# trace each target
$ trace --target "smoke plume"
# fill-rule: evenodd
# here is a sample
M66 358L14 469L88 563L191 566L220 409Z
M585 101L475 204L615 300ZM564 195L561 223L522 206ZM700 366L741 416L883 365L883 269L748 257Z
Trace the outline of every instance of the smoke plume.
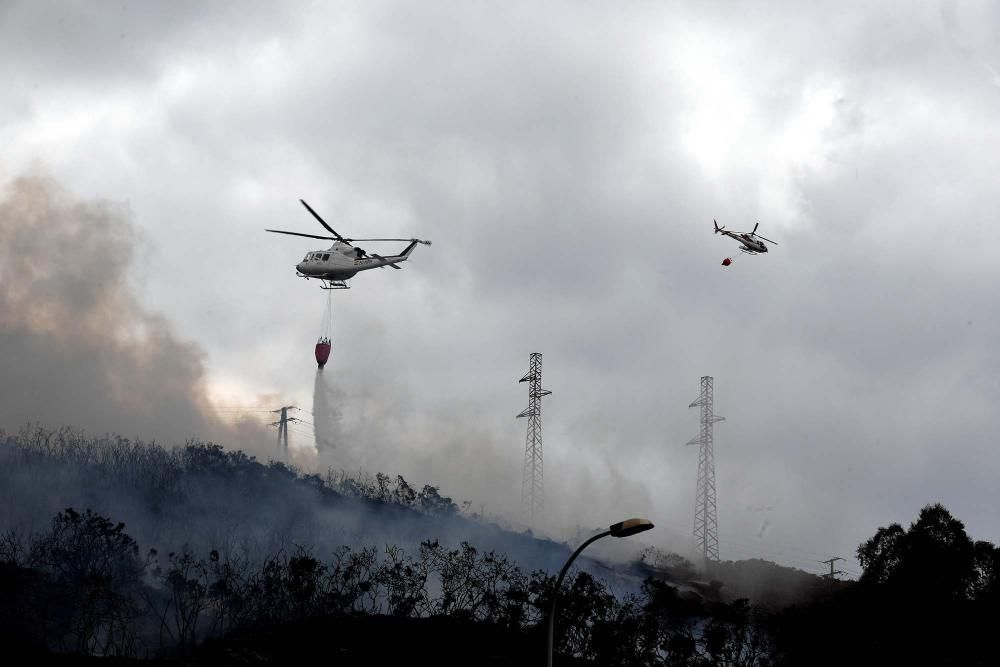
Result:
M247 424L227 427L211 412L204 382L203 354L196 344L179 339L165 318L147 309L140 302L128 277L141 268L133 264L136 234L127 206L106 201L82 201L45 178L29 177L9 182L0 194L0 426L11 431L30 421L52 426L69 425L97 433L114 432L153 438L172 444L192 437L248 447L267 441L260 428ZM163 276L149 276L153 280L167 279Z

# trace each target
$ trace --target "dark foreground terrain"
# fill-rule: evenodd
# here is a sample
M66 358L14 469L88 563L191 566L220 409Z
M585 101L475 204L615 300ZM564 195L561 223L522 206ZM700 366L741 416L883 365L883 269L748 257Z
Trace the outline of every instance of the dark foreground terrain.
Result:
M0 442L0 640L11 655L57 664L255 665L323 660L338 665L458 664L493 665L542 664L546 613L554 590L554 575L571 549L465 515L433 486L415 489L400 477L305 476L278 463L262 464L240 453L196 442L174 450L117 438L92 438L35 428ZM929 504L909 527L885 526L857 549L864 572L859 582L834 582L760 560L716 563L701 571L677 555L652 551L633 564L604 564L586 560L562 585L557 627L557 664L672 665L996 664L995 630L1000 619L1000 549L989 542L973 540L943 506Z

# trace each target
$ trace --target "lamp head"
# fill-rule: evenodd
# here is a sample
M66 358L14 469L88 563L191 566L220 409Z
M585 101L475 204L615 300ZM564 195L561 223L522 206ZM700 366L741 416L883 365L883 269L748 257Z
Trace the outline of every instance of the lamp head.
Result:
M654 524L650 520L642 518L633 518L611 525L609 529L612 536L619 538L630 536L653 528Z

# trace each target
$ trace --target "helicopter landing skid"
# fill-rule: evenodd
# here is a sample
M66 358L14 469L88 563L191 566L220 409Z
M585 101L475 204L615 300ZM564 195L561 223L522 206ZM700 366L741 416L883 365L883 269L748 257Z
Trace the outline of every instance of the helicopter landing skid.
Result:
M317 278L321 283L321 289L331 290L340 289L350 289L350 286L348 285L346 280L333 280L321 278ZM296 273L297 276L307 279L316 278L316 276L310 276L297 272Z

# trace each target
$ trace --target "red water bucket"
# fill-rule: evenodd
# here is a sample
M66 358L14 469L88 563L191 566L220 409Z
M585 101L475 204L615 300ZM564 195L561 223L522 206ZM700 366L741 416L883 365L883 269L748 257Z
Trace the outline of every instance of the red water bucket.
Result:
M316 360L320 369L323 369L328 360L331 352L331 343L325 339L320 339L315 346L315 354Z

